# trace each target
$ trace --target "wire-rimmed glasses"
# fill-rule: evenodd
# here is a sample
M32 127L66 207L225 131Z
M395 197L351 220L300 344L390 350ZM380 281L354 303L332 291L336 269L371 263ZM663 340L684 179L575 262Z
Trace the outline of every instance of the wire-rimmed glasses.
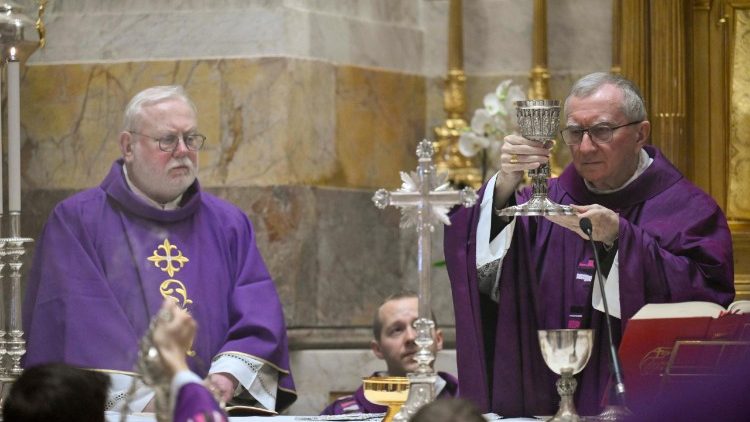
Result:
M160 150L166 152L174 152L178 145L181 138L187 149L191 151L197 151L201 149L206 139L207 136L197 133L170 134L160 137L156 137L133 131L129 131L129 133L145 137L157 141Z
M583 138L584 133L587 133L592 141L599 144L609 143L613 138L614 132L618 129L643 122L641 119L617 126L611 126L611 123L601 123L585 128L577 126L569 126L560 131L561 134L564 141L567 145L577 145L581 143Z

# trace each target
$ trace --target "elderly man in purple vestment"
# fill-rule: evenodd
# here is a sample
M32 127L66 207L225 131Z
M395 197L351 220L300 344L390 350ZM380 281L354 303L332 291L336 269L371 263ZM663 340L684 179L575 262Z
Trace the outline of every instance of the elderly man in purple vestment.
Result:
M109 373L112 384L107 408L119 409L132 380L138 342L164 298L170 298L194 317L199 327L189 355L190 369L212 382L226 401L232 400L272 410L284 409L297 397L289 368L285 321L278 294L257 247L251 222L240 209L202 190L197 180L198 156L206 137L198 132L196 108L180 86L158 86L140 92L128 103L119 140L122 157L114 162L108 175L98 187L83 191L58 204L50 216L41 235L29 279L24 306L24 329L27 336L26 367L48 362L61 362ZM154 393L140 385L133 397L131 411L142 411L150 402Z
M455 306L457 330L457 357L462 396L472 399L484 412L492 411L506 417L554 414L558 404L554 375L543 363L537 337L537 329L594 328L595 344L590 362L580 375L576 398L579 414L598 414L610 376L601 292L591 287L595 283L592 246L578 226L584 216L593 222L593 238L601 255L607 300L612 317L614 340L618 344L628 319L647 302L712 301L726 306L734 297L731 235L724 214L714 200L691 183L654 147L647 145L651 129L639 89L623 77L598 72L576 81L565 103L562 136L571 151L573 161L558 178L549 180L549 197L557 203L572 205L576 215L563 217L517 217L506 221L492 211L529 199L529 189L515 191L525 171L548 161L550 145L542 146L516 135L506 136L501 155L502 168L485 186L474 209L455 209L445 233L445 252Z
M418 365L414 358L418 348L415 342L416 334L413 324L418 316L418 298L416 293L407 291L388 296L375 313L373 324L373 339L370 346L377 358L385 360L387 367L387 373L377 372L372 376L385 376L404 377L409 372L414 372ZM361 385L353 395L347 395L336 400L327 406L321 414L326 415L336 415L354 413L386 413L386 407L368 401L364 396L364 390ZM438 377L436 383L436 393L438 398L452 398L458 394L458 383L454 376L444 372L438 372ZM443 337L441 330L435 328L433 340L432 352L435 354L442 349Z

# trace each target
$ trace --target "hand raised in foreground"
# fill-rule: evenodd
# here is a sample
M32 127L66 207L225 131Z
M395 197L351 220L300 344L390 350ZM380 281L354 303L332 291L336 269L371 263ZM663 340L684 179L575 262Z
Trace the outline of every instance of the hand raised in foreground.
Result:
M505 137L501 149L500 163L501 163L500 171L495 183L494 208L503 208L523 178L525 171L538 168L543 164L548 163L551 150L555 142L551 140L544 143L529 140L519 135L512 134Z
M174 300L168 298L164 301L158 314L159 319L153 334L153 341L160 353L162 361L169 372L171 377L180 371L188 369L186 358L187 353L191 347L197 328L197 324L189 313L178 306Z

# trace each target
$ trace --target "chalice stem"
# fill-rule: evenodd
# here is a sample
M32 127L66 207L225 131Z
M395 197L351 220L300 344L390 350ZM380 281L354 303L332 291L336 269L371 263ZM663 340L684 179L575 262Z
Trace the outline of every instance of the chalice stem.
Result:
M578 422L582 420L576 411L573 398L575 390L577 386L577 382L571 372L564 372L561 377L556 382L557 391L561 398L558 411L554 417L548 420L555 422Z

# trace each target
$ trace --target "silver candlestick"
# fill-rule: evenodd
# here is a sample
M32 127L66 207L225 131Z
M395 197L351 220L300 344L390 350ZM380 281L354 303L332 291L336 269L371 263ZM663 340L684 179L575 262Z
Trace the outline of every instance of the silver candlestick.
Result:
M516 102L517 116L521 134L524 138L538 142L543 145L548 141L555 138L559 126L560 104L559 100L527 100ZM505 208L495 212L500 216L533 216L556 215L573 215L574 213L570 206L557 204L549 199L547 195L550 172L549 164L545 163L536 169L528 170L528 175L532 181L532 196L526 203Z
M10 237L0 239L0 243L4 245L2 255L4 262L10 269L10 293L7 305L6 319L5 348L8 359L5 366L8 375L13 378L17 377L22 371L20 363L21 358L25 352L25 342L23 338L22 315L21 276L22 259L26 252L25 244L33 242L31 238L20 237L20 212L10 212Z
M10 226L9 237L0 238L0 328L0 380L3 398L7 393L8 387L23 372L19 361L26 351L22 323L21 271L27 243L32 243L33 239L20 236L20 96L20 65L28 59L38 47L44 44L44 25L42 18L47 0L39 0L38 18L36 22L22 13L24 8L11 1L0 2L0 66L4 66L6 73L8 108L7 116L8 128L8 156L10 185L8 189L10 200L9 208ZM2 228L3 204L2 162L3 158L0 153L0 228ZM9 283L3 280L3 271L6 267L10 268ZM6 283L10 292L6 296Z

